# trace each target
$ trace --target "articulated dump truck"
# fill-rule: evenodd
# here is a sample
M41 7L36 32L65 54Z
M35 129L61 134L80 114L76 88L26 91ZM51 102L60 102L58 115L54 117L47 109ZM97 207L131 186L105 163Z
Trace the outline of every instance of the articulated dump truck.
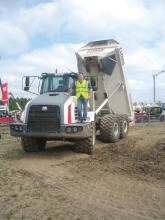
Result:
M133 117L133 113L131 101L131 96L129 92L128 84L126 76L124 72L124 61L120 44L114 40L106 40L91 42L79 49L76 53L78 71L84 74L86 78L90 83L92 88L92 95L89 101L87 120L85 123L80 123L78 120L77 97L70 91L74 84L78 74L72 73L66 73L62 75L47 73L42 73L40 77L38 77L41 81L41 85L40 94L35 98L29 102L27 104L21 118L21 121L10 125L10 131L12 136L21 137L22 148L27 152L40 151L45 149L47 140L56 140L71 141L75 143L75 151L79 153L93 154L95 147L96 133L103 142L116 142L127 136L129 128L129 120ZM29 91L31 78L30 76L26 76L23 81L25 84L24 90Z

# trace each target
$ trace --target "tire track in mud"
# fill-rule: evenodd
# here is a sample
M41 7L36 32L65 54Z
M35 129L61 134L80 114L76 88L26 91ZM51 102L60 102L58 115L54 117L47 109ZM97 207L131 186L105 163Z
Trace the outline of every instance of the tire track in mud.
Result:
M107 145L99 149L92 157L81 155L78 156L73 153L73 157L71 155L64 160L60 160L50 163L46 167L42 166L33 170L33 168L26 172L33 176L36 181L40 181L46 188L48 186L53 195L55 192L61 196L67 205L66 204L64 209L75 213L78 209L81 216L85 216L85 210L88 210L88 217L94 217L94 219L108 219L114 216L118 219L153 219L155 218L162 219L165 215L162 211L165 204L165 197L162 196L162 190L156 187L149 183L148 177L143 181L136 178L130 179L130 176L124 176L126 167L122 168L120 162L119 164L114 154L120 153L119 149L113 153L113 144L109 150ZM128 151L123 157L129 159ZM144 204L147 204L147 208L144 208ZM158 213L161 209L162 214ZM65 216L63 216L64 220Z
M122 219L149 219L151 220L159 216L161 217L157 219L163 219L163 215L164 214L160 215L159 210L163 210L163 204L162 192L151 185L149 187L148 183L144 183L139 182L138 185L136 180L130 182L130 179L123 176L113 175L103 176L100 180L100 173L93 172L93 175L84 175L80 173L72 174L71 173L70 169L64 171L64 167L60 167L56 166L58 167L54 167L54 171L48 172L44 175L43 172L19 172L26 176L33 177L38 183L38 180L41 184L48 189L50 195L57 194L55 195L60 197L64 202L61 207L63 209L64 205L67 213L76 213L77 211L83 215L86 210L89 216L94 217L94 219L109 219L111 215L118 217L122 217ZM147 208L144 208L144 204L147 204ZM54 174L58 171L58 175ZM162 205L158 206L158 202ZM63 217L65 220L65 213ZM135 183L136 185L136 190L135 187Z
M21 206L27 220L29 216L34 217L37 209L37 219L43 219L49 217L48 212L53 219L74 219L98 219L111 220L109 219L133 220L148 220L157 219L161 220L165 219L165 205L164 168L165 154L164 150L165 142L165 138L164 126L156 131L152 128L142 128L134 131L128 137L115 144L104 144L98 140L95 154L91 156L80 154L76 154L70 150L70 146L61 142L59 149L53 141L49 144L47 152L26 154L22 153L19 146L3 148L1 159L3 159L4 163L8 162L13 171L13 176L7 181L8 185L6 194L10 193L10 186L12 190L12 196L18 195L18 199L13 203L11 199L5 203L5 207L11 206L13 211L13 219L20 219L22 214L19 207ZM14 184L18 184L21 189L21 194L18 189L15 193ZM144 130L146 135L143 136Z

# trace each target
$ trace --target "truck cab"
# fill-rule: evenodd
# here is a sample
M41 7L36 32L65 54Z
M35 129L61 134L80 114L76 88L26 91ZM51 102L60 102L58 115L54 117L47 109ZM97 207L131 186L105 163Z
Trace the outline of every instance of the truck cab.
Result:
M76 79L76 74L72 73L67 73L62 75L43 73L40 78L41 82L41 87L39 96L28 102L22 115L20 123L13 123L10 127L11 135L21 137L23 146L25 151L33 151L36 145L40 150L41 143L46 143L46 141L51 139L58 140L66 140L70 141L87 138L91 137L91 132L94 125L94 111L92 118L90 112L89 113L88 121L85 123L78 123L77 99L74 92L73 87L74 83ZM30 87L30 79L25 76L25 85L24 89L27 91ZM35 140L35 144L32 146L33 150L29 147L31 143L25 144L28 140Z

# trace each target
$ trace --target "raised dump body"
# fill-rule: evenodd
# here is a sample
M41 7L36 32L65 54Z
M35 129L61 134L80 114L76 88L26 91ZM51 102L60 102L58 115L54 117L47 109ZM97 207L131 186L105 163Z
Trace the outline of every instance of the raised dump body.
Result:
M91 78L91 83L96 85L95 88L95 107L96 113L106 111L110 112L112 111L116 113L123 114L127 114L131 118L133 118L133 111L127 78L124 72L124 61L120 44L116 41L112 39L108 40L97 41L91 42L84 46L79 49L76 53L78 68L79 72L81 72L85 74Z

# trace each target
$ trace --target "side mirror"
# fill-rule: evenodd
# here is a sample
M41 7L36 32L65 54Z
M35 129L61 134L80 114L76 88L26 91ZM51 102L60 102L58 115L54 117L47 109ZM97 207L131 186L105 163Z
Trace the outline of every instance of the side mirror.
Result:
M23 76L22 79L22 90L29 92L33 94L37 95L39 94L35 92L29 90L31 89L31 88L35 90L33 91L35 91L36 86L35 85L37 84L34 84L35 79L38 78L36 79L41 79L41 77L34 75L32 76Z
M30 85L30 77L26 76L25 79L25 84L24 91L29 91Z

